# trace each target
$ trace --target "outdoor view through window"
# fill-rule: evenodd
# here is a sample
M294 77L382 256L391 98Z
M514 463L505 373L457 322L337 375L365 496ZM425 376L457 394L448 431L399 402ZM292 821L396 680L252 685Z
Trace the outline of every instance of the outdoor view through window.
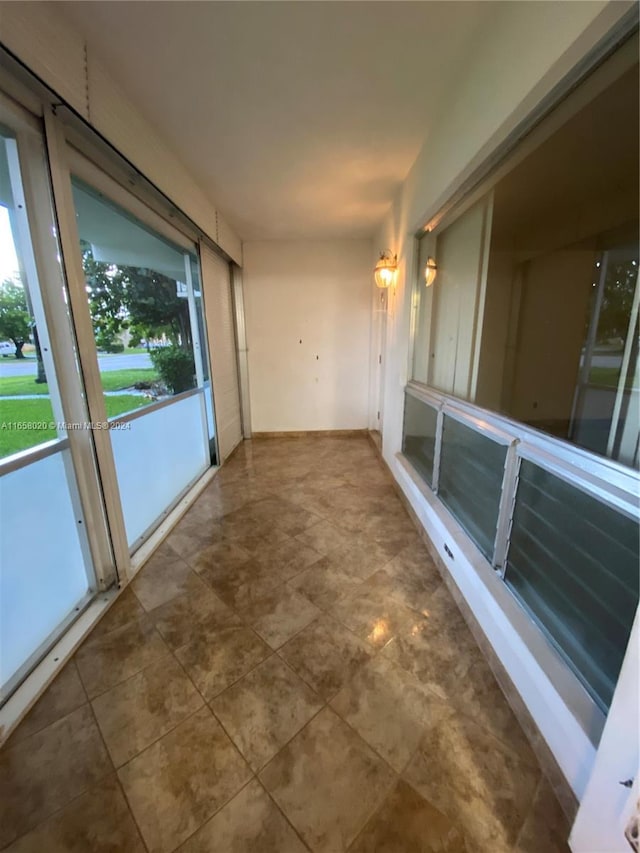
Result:
M210 464L209 440L212 433L212 412L198 264L194 245L185 241L184 247L170 241L89 186L73 178L73 193L87 295L94 333L107 416L118 419L120 428L110 433L128 537L131 546L147 534L179 496ZM140 483L150 486L144 502L140 500Z
M58 437L45 367L43 362L34 307L38 284L31 258L31 240L18 221L19 212L24 215L23 209L16 206L14 195L21 192L16 144L10 132L3 133L0 127L0 409L0 458Z

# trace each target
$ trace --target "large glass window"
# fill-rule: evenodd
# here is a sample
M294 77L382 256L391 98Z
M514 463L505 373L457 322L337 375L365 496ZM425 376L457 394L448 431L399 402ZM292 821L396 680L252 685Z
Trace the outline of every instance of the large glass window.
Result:
M0 406L0 644L0 704L7 698L95 594L96 582L70 442L91 442L89 433L79 436L67 431L70 397L82 409L82 392L56 237L41 135L25 114L15 112L0 99L0 113L7 124L0 124ZM66 382L66 400L62 401L58 380Z
M403 440L402 448L405 455L427 483L432 486L433 480L438 413L437 408L407 393L405 397Z
M484 196L449 216L437 229L422 238L421 261L433 254L439 267L435 283L428 289L418 280L415 297L413 379L629 465L637 467L640 429L640 379L638 355L639 185L638 156L638 65L618 62L617 77L610 66L607 81L597 74L584 85L578 100L566 102L553 121L553 131L538 129L539 143L515 158L516 166L503 168Z
M412 387L407 388L402 451L471 538L527 613L527 626L532 617L586 689L588 709L582 714L587 726L609 707L639 601L638 562L637 472L640 440L639 279L639 65L629 43L598 70L540 126L486 182L420 238L420 271L431 256L437 261L437 277L430 288L419 278L413 296ZM512 443L510 452L490 434L496 419L451 397L506 416L499 424ZM603 460L534 434L521 423L599 455ZM442 414L440 420L420 397L436 400ZM611 466L607 458L628 467ZM415 383L431 387L423 393Z
M505 445L500 444L451 417L444 416L442 446L438 487L438 496L460 522L488 560L492 562L507 449Z
M525 459L521 466L505 580L550 635L604 710L609 706L621 666L639 597L638 570L639 556L638 523L613 510Z
M83 266L107 414L113 425L110 432L129 546L135 548L192 483L211 464L210 445L214 433L206 339L196 246L176 244L88 185L73 178L73 193Z

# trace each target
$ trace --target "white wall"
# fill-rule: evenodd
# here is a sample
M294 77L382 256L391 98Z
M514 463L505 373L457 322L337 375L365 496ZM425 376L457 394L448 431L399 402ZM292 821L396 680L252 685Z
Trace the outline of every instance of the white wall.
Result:
M354 429L368 428L369 355L371 320L372 249L370 241L314 241L250 242L244 244L244 279L250 382L252 428L254 432Z
M93 126L196 223L204 232L236 261L241 262L241 243L211 199L204 194L196 181L151 125L145 120L140 110L115 83L81 33L70 24L59 9L47 2L0 2L0 41Z
M498 4L485 32L480 34L465 68L461 68L458 83L402 187L374 243L398 253L399 273L396 289L390 294L387 321L387 353L384 382L383 456L420 517L434 529L440 522L435 512L415 488L410 488L403 467L395 455L401 450L403 392L408 376L411 285L416 272L415 233L436 213L469 175L611 28L632 5L625 3L581 2L522 2ZM507 619L499 624L487 614L486 590L470 582L461 590L529 708L574 792L581 797L585 787L594 752L578 723L524 647L515 661L511 650L523 646ZM456 563L458 575L472 578L476 571L459 552ZM442 548L441 555L447 565L452 563Z

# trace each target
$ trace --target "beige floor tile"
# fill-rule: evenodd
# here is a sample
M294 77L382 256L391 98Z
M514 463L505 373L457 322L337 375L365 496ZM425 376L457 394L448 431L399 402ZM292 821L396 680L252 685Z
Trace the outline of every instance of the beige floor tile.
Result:
M403 778L435 807L446 814L456 825L464 828L465 835L474 849L480 853L505 853L512 850L530 808L540 776L539 772L522 762L498 741L464 715L452 712L428 727L416 754L403 774Z
M385 551L375 542L365 537L354 537L347 547L340 547L330 552L328 559L346 574L357 579L364 580L389 563L389 558Z
M362 583L360 579L347 574L333 561L330 555L322 558L308 569L289 581L289 585L324 610L330 609L337 601L356 592Z
M197 590L174 598L149 613L149 617L169 647L174 650L187 644L203 640L211 633L222 627L242 624L240 619L207 585Z
M251 506L251 514L257 523L262 523L267 522L271 524L275 523L276 519L285 513L292 510L292 505L282 498L275 495L253 502Z
M387 555L390 559L395 556L408 546L419 544L421 541L415 528L408 518L398 525L383 514L378 521L372 519L367 532L376 543Z
M251 766L256 770L265 765L287 741L291 739L317 712L323 706L320 698L275 654L253 670L241 680L215 699L211 704L212 709Z
M321 520L318 516L304 509L299 508L292 504L290 504L288 509L278 515L273 521L274 525L281 531L292 537L302 533L307 529L317 523Z
M443 699L449 701L460 686L472 665L480 659L481 654L470 632L445 587L441 585L433 594L430 608L423 610L422 615L411 628L400 630L381 653L391 659L413 675L422 684L429 687Z
M176 660L170 657L151 665L96 699L92 704L96 718L114 765L118 768L203 706L203 699Z
M203 637L178 649L176 655L188 674L207 701L211 700L271 654L271 650L250 628L243 626L228 625L209 632Z
M193 569L199 574L205 575L209 572L233 570L249 560L252 556L250 552L231 540L223 539L203 549L196 558L189 561Z
M165 603L176 596L197 589L202 582L185 561L176 554L172 553L155 554L135 577L131 584L131 588L144 608L149 611Z
M258 600L271 593L276 586L280 585L280 579L274 576L271 568L263 565L255 558L233 570L229 570L203 573L202 576L221 599L240 613Z
M243 618L252 625L253 629L275 650L304 628L322 612L306 598L285 585L277 588L267 595L254 603L242 612Z
M273 576L284 582L296 576L320 560L321 556L318 552L311 548L303 545L293 537L284 542L270 546L256 554L255 559L260 565L271 569Z
M270 762L260 775L262 782L311 850L335 853L346 849L389 792L395 777L386 764L329 708L325 708Z
M463 678L453 683L446 679L445 688L448 692L450 704L462 713L472 717L476 723L484 728L500 740L523 761L534 767L538 767L538 763L531 747L523 731L499 686L487 662L478 654L478 659L471 665Z
M387 659L377 656L364 667L337 695L331 702L331 707L400 774L419 746L426 725L435 721L447 712L447 706L406 672Z
M294 537L302 544L312 548L322 555L326 555L331 551L341 546L348 546L350 537L346 532L341 530L336 526L324 520L308 528L302 533Z
M350 539L364 535L369 521L368 512L368 501L362 498L356 499L350 497L341 501L336 499L332 494L332 501L328 501L327 520L334 525L343 533L347 533ZM342 548L347 547L342 544Z
M71 659L13 733L7 743L12 746L45 727L75 710L88 701L78 673L75 662Z
M126 587L119 595L116 600L92 631L91 636L95 638L135 621L144 615L145 611L130 587Z
M418 853L463 853L474 848L466 846L461 827L456 827L450 819L423 798L407 784L400 780L381 808L368 823L349 850L349 853Z
M250 778L250 770L206 706L120 769L118 773L138 826L150 853L168 853L192 835L210 817L239 791Z
M217 814L212 818L180 848L180 853L256 853L304 853L307 849L257 780L253 780L247 785Z
M318 693L328 702L356 673L370 658L373 652L370 646L362 641L340 623L328 614L324 614L294 637L279 650L280 656Z
M392 586L391 593L395 599L415 610L426 613L430 609L433 595L440 586L442 582L440 574L423 546L410 546L402 550L384 566L384 571L392 580Z
M222 528L219 522L211 519L200 519L196 512L192 509L166 539L166 544L183 560L191 564L197 560L198 556L215 542L223 539Z
M13 746L9 745L0 754L0 847L6 845L35 826L76 797L96 784L113 770L89 705L85 705Z
M375 647L379 648L384 646L400 633L410 633L420 629L422 618L418 613L406 607L388 596L385 591L376 586L375 575L362 583L356 592L338 601L332 609L332 614L360 637Z
M219 521L221 531L226 541L234 541L253 534L258 526L258 521L251 511L251 502L244 503L244 505L226 513Z
M257 522L251 520L251 524L245 529L239 530L237 532L232 529L224 532L226 536L253 554L258 554L268 547L276 545L286 541L290 538L284 531L278 529L269 521Z
M81 795L52 817L20 839L7 850L11 853L114 853L118 851L125 853L145 853L145 849L116 777L112 775L85 794Z
M94 639L91 635L77 653L75 659L85 688L90 699L94 698L154 662L170 654L166 645L148 617L143 618Z
M547 780L543 777L540 781L533 803L521 831L514 849L514 853L538 853L542 851L546 853L569 853L568 841L570 826Z

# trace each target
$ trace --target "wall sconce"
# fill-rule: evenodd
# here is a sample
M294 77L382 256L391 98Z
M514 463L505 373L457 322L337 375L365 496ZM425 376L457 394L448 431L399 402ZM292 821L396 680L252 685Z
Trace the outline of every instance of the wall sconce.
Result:
M435 259L431 257L428 257L426 265L424 271L426 288L432 285L436 277L437 269L437 265Z
M395 283L398 268L397 259L397 255L392 255L390 251L385 251L380 254L380 258L377 263L374 270L374 276L377 287L385 289L388 288Z

